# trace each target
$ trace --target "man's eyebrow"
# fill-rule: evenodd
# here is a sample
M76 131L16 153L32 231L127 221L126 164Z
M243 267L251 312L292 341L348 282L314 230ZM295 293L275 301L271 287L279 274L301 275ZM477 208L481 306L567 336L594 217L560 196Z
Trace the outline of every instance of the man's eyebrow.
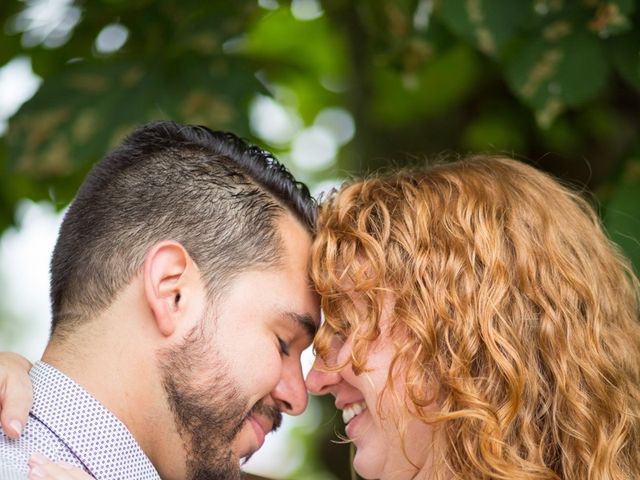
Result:
M318 328L313 318L310 314L300 314L293 312L285 312L284 317L295 323L305 331L312 340L314 338Z

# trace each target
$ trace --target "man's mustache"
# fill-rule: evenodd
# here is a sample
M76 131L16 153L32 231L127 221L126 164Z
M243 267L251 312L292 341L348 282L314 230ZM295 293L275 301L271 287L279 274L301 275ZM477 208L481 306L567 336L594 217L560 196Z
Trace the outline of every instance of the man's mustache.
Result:
M281 426L282 422L282 414L278 408L274 406L268 405L263 401L259 401L251 410L250 415L259 415L267 418L271 420L272 424L272 432L275 432Z

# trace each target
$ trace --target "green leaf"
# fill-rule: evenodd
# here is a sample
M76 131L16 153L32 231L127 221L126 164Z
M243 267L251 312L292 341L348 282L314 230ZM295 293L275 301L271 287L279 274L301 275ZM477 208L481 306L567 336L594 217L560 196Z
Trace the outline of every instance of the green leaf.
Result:
M2 66L18 55L23 53L21 42L21 35L17 34L9 34L14 17L22 8L22 3L15 1L2 1L0 5L0 66Z
M10 170L36 177L64 177L87 168L116 144L135 126L152 119L169 118L184 122L205 124L215 129L228 129L241 133L246 132L248 102L255 91L261 87L244 61L223 56L209 58L186 56L178 63L164 64L140 64L131 62L109 63L82 63L69 65L64 72L48 79L32 99L25 104L10 122L8 137Z
M13 223L13 207L14 203L13 198L9 195L7 195L7 191L6 184L11 183L9 176L4 173L7 154L6 151L5 137L0 136L0 170L3 174L0 177L0 234L9 226Z
M337 103L337 90L344 88L345 78L349 69L346 57L346 48L342 38L325 16L308 21L301 21L292 16L291 9L282 7L260 18L243 39L239 54L251 59L259 66L261 77L271 86L275 86L276 98L279 91L285 99L278 99L291 106L296 108L306 124L311 123L321 109Z
M589 29L604 38L622 33L630 30L633 26L633 21L630 16L635 10L634 0L606 0L598 3L593 16L588 24Z
M484 53L494 57L499 55L503 47L513 36L517 30L530 16L532 12L531 3L508 0L446 0L441 3L440 15L445 23L454 31Z
M376 71L375 82L376 101L372 104L373 113L379 122L393 124L410 122L418 118L431 117L446 111L464 99L474 86L480 68L477 54L464 44L459 44L423 66L415 75L408 77L392 69L380 69Z
M20 43L20 36L16 35L5 35L1 37L0 44L0 68L9 62L14 58L19 55L23 53L23 50Z
M343 54L344 47L339 36L332 29L325 15L310 21L301 21L293 17L289 8L280 8L272 13L261 18L247 35L242 50L245 54L262 57L263 61L270 60L303 69L306 74L314 74L320 76L341 76L347 68Z
M554 120L553 128L542 129L540 136L540 142L548 151L571 158L575 157L576 152L579 152L583 141L580 131L576 127L575 123L563 117Z
M576 31L570 26L566 35L550 40L534 35L521 47L508 64L506 69L507 79L512 89L524 103L534 109L538 124L544 128L549 127L556 117L567 107L579 107L599 94L605 86L610 67L606 59L604 49L600 41L592 35L580 30Z
M487 113L482 114L471 123L468 126L463 135L462 141L465 150L477 152L516 152L523 151L526 146L526 141L523 131L523 127L514 123L515 116L513 112L506 111L499 108L490 108Z
M615 67L620 76L633 87L637 90L640 90L640 31L637 30L611 39L608 43L608 51Z
M604 218L604 222L611 237L623 250L634 266L636 274L640 275L640 160L637 159L629 162L626 174L614 191L607 206Z

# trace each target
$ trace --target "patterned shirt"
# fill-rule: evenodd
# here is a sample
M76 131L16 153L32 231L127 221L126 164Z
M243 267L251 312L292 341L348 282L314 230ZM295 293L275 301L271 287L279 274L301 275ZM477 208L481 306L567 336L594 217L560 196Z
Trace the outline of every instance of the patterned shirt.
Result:
M27 423L20 438L11 441L0 428L0 480L23 480L27 478L27 462L31 453L39 453L56 462L63 461L82 468L97 480L160 480L160 476L124 424L85 390L54 367L40 361L33 366L30 373L34 391L34 403Z

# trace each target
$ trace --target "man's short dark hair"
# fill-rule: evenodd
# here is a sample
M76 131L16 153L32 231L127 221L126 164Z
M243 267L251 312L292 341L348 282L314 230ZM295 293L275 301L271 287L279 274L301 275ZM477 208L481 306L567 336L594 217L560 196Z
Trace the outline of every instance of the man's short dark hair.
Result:
M64 217L51 263L52 333L60 326L70 327L108 307L120 289L124 287L142 267L148 249L162 240L173 240L182 244L199 267L211 298L227 284L235 274L254 268L267 268L281 261L281 245L276 222L285 213L291 214L312 234L315 225L316 205L305 185L299 182L269 153L248 144L231 133L212 131L205 127L163 121L148 124L133 132L121 145L95 165L83 183Z

